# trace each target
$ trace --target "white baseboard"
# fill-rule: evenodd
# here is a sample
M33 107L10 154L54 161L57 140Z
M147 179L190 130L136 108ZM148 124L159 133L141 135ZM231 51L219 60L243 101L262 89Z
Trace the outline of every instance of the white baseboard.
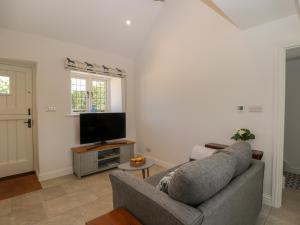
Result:
M59 177L71 174L73 173L73 169L72 167L68 167L68 168L61 169L53 171L41 173L38 174L38 177L39 181L43 181Z
M143 153L137 153L137 154L145 156L147 158L151 159L155 161L157 165L161 166L167 169L171 168L176 166L177 165L161 160L156 158Z
M272 197L270 194L263 194L263 204L267 205L272 207L273 206Z

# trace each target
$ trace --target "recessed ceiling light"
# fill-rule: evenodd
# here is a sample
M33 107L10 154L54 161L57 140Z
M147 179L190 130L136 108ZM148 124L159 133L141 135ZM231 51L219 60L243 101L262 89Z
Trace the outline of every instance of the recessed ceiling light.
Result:
M131 20L127 19L129 20L126 20L126 25L129 26L131 25Z

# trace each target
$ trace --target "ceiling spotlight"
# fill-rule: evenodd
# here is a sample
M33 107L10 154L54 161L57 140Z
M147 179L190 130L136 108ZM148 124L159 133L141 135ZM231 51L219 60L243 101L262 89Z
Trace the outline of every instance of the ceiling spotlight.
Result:
M131 20L127 19L129 20L126 20L126 25L129 26L131 25Z

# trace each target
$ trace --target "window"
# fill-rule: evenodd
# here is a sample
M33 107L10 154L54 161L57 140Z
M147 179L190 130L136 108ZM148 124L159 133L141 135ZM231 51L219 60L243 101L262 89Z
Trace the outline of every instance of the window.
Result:
M93 75L74 75L75 73L71 77L71 97L72 113L93 112L105 112L109 110L108 93L108 88L109 80L104 78L100 78Z
M72 111L75 112L83 112L87 111L88 107L87 106L88 99L87 84L87 80L78 78L71 78L71 86L72 104Z
M101 112L103 112L107 110L107 106L106 108L107 102L107 86L106 81L97 80L93 80L92 83L92 93L91 91L92 97L92 111Z
M0 75L0 95L9 95L10 93L10 77L6 76L4 76Z

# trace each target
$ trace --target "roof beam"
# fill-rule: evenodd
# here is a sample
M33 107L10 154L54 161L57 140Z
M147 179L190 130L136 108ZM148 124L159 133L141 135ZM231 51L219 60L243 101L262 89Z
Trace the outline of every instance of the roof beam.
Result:
M228 21L235 26L237 25L220 9L213 1L214 0L200 0L204 3L218 14Z

